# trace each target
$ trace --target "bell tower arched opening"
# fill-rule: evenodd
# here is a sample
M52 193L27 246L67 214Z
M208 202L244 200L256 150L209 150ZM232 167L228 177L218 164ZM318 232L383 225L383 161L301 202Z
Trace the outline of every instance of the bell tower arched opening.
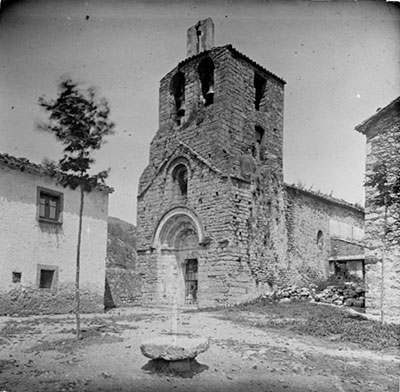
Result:
M199 77L201 83L202 101L203 99L204 106L208 106L214 103L214 69L215 67L213 62L210 57L205 57L200 63L198 67L198 71Z
M175 113L175 118L177 125L181 125L181 120L185 114L185 77L182 72L178 71L171 80L170 85L170 92L172 96L173 94L174 99Z

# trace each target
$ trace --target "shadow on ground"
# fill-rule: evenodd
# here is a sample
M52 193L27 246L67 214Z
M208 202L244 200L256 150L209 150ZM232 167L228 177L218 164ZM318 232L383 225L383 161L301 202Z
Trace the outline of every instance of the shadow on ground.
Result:
M173 361L169 361L162 359L158 359L154 360L150 360L146 365L144 365L141 369L151 374L162 374L176 377L187 378L191 378L195 375L209 369L208 365L201 364L194 359L190 360Z

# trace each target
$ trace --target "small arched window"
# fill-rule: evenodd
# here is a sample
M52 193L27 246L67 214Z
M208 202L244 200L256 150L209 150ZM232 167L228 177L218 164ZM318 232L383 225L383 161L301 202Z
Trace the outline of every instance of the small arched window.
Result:
M170 85L170 93L174 96L176 121L180 126L181 119L185 113L185 78L182 72L178 71L171 80Z
M266 85L266 79L256 72L254 75L255 99L255 102L254 100L255 105L255 109L258 110L260 109L260 105L264 96L265 89Z
M187 167L183 164L178 164L174 169L172 173L172 175L173 181L177 183L181 194L184 196L188 195L187 194L188 186L188 172Z
M321 249L323 246L324 241L323 238L323 232L320 230L318 230L317 235L317 240L316 242L319 248Z
M198 71L199 77L201 84L202 95L203 101L205 106L211 105L214 101L214 64L210 57L205 57L200 63L198 67Z
M257 145L258 154L258 158L262 160L264 158L265 146L265 133L264 129L259 126L256 126L255 129L255 138Z

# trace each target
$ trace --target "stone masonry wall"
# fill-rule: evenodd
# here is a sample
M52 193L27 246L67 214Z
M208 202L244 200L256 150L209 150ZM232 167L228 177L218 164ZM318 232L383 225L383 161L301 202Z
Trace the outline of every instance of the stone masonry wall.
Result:
M235 207L232 212L233 223L244 228L235 231L235 244L234 251L241 260L246 260L255 286L251 294L257 295L259 291L270 290L279 280L279 269L284 265L286 249L283 215L283 200L282 187L283 183L282 162L283 128L283 82L270 74L261 74L265 79L265 91L261 100L259 110L255 110L255 98L254 75L258 70L249 65L247 61L233 52L223 65L225 72L224 105L227 109L223 111L223 123L233 139L232 155L235 175L248 181L247 187L238 182L232 189L233 196L232 205ZM255 127L261 127L264 133L261 143L256 142ZM239 205L245 203L247 211Z
M323 279L327 277L330 272L328 260L332 253L331 244L330 220L340 221L357 228L362 228L364 215L362 209L332 202L332 201L311 193L292 186L286 186L286 219L288 242L288 269L285 273L286 284L304 284L312 282L318 279ZM318 242L318 231L322 232L322 236Z
M0 314L21 313L25 314L42 313L61 313L70 312L73 308L79 201L79 192L58 186L50 177L34 174L0 165L0 244ZM103 309L107 232L108 193L95 191L90 194L85 194L85 203L82 236L81 263L81 280L83 311L95 311ZM37 186L61 192L64 198L62 225L37 221ZM38 289L38 269L40 265L56 269L54 286L50 289ZM13 273L22 274L20 283L13 283Z
M106 269L106 279L105 298L104 302L106 308L109 308L125 306L136 306L141 305L142 298L141 283L141 276L136 269L129 269L114 267L110 267Z
M373 202L376 191L370 187L366 187L366 245L367 249L366 256L366 308L368 313L375 315L380 315L382 306L384 321L400 321L400 228L398 224L399 220L399 206L393 206L387 210L387 224L388 232L385 239L384 233L385 229L385 207L377 207ZM396 110L391 110L389 114L378 119L367 132L367 149L366 176L370 174L375 163L386 154L399 154L399 147L392 139L387 137L389 129L399 133L400 126L399 103Z

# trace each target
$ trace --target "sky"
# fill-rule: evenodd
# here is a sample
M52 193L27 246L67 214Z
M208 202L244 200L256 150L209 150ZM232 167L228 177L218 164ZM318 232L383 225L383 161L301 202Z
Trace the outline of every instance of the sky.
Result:
M66 76L83 83L84 87L95 86L111 105L111 118L116 124L116 132L96 155L96 170L111 169L107 184L115 189L109 200L109 214L132 223L136 222L136 199L139 176L148 163L149 145L158 128L158 89L160 79L186 57L186 30L200 20L211 17L215 24L215 47L229 44L285 80L284 141L284 182L299 184L354 203L364 203L365 137L354 130L356 126L400 95L400 8L391 3L376 1L341 2L319 1L220 1L51 0L10 1L0 14L0 152L29 159L37 164L46 159L60 159L62 152L60 145L49 135L36 131L36 124L47 117L38 104L38 97L55 98L59 79Z

